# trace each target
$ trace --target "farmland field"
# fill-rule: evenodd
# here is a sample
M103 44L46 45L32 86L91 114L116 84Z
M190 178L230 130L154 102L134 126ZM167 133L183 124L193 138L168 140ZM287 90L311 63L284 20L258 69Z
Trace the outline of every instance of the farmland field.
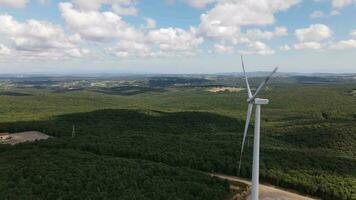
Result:
M175 197L182 199L229 199L232 195L229 191L227 183L208 176L204 172L214 172L230 175L237 175L238 160L247 105L245 90L237 92L225 91L209 92L209 88L226 87L243 87L243 80L235 77L224 76L211 78L201 77L178 78L162 77L135 77L106 80L99 79L77 80L53 80L48 78L3 80L0 93L0 132L40 131L54 137L44 141L14 145L0 145L0 199L20 199L27 196L37 199L81 199L89 195L95 199L119 197L123 199L168 199ZM260 96L270 98L270 104L262 107L261 132L261 181L292 189L324 199L356 199L356 97L354 93L356 86L355 79L296 77L281 77L274 80ZM245 151L240 175L247 178L251 176L252 144ZM253 87L262 79L255 78L251 80ZM253 125L249 130L251 144ZM73 85L66 87L68 81ZM73 126L76 132L73 138Z

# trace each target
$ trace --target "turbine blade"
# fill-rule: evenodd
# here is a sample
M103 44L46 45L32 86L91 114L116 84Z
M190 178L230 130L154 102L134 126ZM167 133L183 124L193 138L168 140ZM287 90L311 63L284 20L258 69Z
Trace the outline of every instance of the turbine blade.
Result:
M245 78L248 95L248 98L251 98L252 96L252 94L248 80L248 78L245 71L245 67L244 63L243 56L241 56L241 60L243 71Z
M242 144L241 148L240 157L238 172L240 174L241 165L243 150L244 150L244 146L247 134L250 121L253 107L253 104L251 103L249 103L248 106L246 120L244 132Z
M252 102L256 97L265 84L267 84L270 79L273 75L278 69L278 67L276 67L266 78L259 86L252 97L250 101Z

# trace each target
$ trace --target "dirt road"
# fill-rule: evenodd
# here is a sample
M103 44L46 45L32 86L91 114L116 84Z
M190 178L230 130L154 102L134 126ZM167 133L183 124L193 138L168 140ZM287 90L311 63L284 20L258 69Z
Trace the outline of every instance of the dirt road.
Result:
M317 200L314 198L308 197L297 194L290 191L288 191L268 185L260 184L260 186L259 191L260 189L259 196L260 200ZM233 181L241 182L246 184L251 185L251 182L237 177L224 175L218 174L211 174L211 175L219 178L228 180ZM250 200L251 196L248 196L247 200Z

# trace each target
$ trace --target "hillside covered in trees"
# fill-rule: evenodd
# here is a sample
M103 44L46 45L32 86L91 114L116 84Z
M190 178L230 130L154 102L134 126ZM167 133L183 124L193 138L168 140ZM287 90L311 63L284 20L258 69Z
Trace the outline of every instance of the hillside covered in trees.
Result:
M6 199L20 198L26 195L42 199L54 198L73 199L81 199L85 196L126 199L169 199L174 196L180 199L228 199L230 196L227 183L212 178L202 172L217 172L237 176L237 166L246 109L244 92L235 93L229 92L211 93L200 87L185 87L174 87L155 89L123 94L116 87L112 94L109 89L102 90L92 89L59 93L50 89L13 89L12 92L27 95L4 95L0 97L1 110L0 123L0 130L14 132L29 130L39 130L54 137L48 140L30 144L22 144L14 146L0 145L0 195ZM356 96L352 93L356 85L351 84L280 84L278 79L262 96L272 99L270 105L263 107L261 153L261 181L292 189L324 199L354 199L356 191ZM241 177L251 177L252 137L244 155ZM72 137L73 125L76 135ZM252 136L252 126L248 135Z

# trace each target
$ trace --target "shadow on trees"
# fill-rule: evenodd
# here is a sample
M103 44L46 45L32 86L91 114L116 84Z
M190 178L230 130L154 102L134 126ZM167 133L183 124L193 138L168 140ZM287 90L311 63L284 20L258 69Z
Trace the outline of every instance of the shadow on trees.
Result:
M149 133L161 133L182 134L201 133L230 132L240 132L242 129L243 121L232 118L216 114L204 112L178 112L144 111L120 109L107 109L84 113L76 113L57 116L47 120L41 121L23 121L0 124L0 131L16 132L28 130L36 130L43 131L53 136L71 136L72 126L75 125L78 133L85 135L90 135L115 134L133 131L141 131Z
M146 87L134 86L120 86L122 87L117 87L107 88L97 89L93 91L96 92L110 95L114 95L129 96L140 94L151 92L164 92L165 90L161 88Z
M16 92L6 91L2 91L4 92L0 92L0 96L33 96L33 95L25 93Z
M85 90L84 88L76 88L72 89L62 88L57 88L53 89L52 93L58 93L56 94L64 93L77 92Z

